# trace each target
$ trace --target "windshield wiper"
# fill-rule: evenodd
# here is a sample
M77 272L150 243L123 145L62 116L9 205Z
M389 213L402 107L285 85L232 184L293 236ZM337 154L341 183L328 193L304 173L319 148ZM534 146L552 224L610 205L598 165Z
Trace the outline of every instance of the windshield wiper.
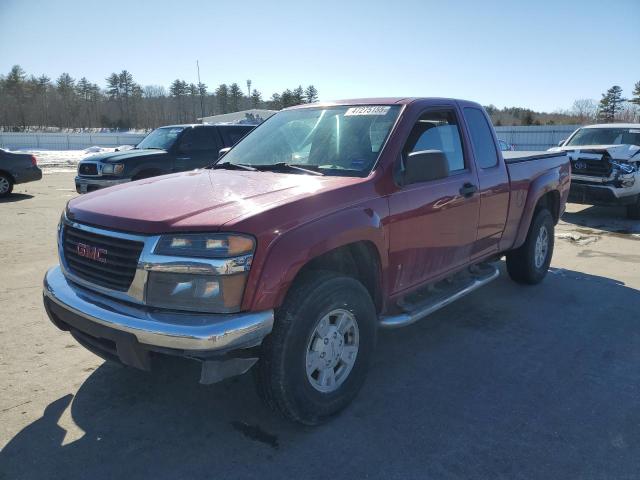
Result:
M213 169L222 169L237 170L256 171L257 169L245 164L239 164L227 162L223 162L221 163L217 163L210 167Z
M312 165L302 164L293 164L282 162L272 164L256 165L254 166L259 170L279 170L284 169L295 170L314 175L323 176L325 175L316 169L318 168Z

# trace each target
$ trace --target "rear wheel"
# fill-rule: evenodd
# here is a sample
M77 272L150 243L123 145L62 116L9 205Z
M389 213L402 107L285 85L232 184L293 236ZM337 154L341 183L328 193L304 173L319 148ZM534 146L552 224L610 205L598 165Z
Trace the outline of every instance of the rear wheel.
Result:
M263 344L261 359L255 372L258 390L267 404L291 420L310 425L318 424L345 408L357 394L364 382L375 346L377 331L377 316L372 300L364 286L355 279L327 272L310 272L291 293L277 312L273 331Z
M13 188L13 182L11 178L7 175L2 173L0 173L0 197L4 197L7 196L12 192Z
M546 275L552 258L554 243L554 222L551 213L546 209L541 209L535 215L531 224L524 244L520 247L507 253L506 258L507 269L510 276L515 282L526 284L538 284Z
M627 217L630 219L636 220L640 220L640 195L639 195L635 203L636 204L627 205Z

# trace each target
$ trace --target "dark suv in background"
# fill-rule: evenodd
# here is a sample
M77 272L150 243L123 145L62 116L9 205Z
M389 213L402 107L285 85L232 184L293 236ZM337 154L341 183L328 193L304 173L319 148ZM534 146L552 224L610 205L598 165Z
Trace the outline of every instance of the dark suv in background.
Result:
M196 125L176 125L157 128L150 133L133 149L104 153L93 155L81 161L78 166L78 174L75 179L77 193L83 193L118 184L170 173L195 169L207 166L217 161L220 149L231 147L256 126L252 125Z

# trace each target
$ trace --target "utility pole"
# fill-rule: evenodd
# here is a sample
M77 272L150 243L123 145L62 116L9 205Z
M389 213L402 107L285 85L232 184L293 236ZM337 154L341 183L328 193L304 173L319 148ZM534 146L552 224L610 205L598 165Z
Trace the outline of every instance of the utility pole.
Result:
M251 95L251 86L252 82L249 78L246 82L247 84L248 92L248 96L250 99Z
M199 62L197 59L196 63L197 67L198 87L199 94L200 98L201 112L201 117L204 118L204 113L203 98L201 85L200 74L199 66Z

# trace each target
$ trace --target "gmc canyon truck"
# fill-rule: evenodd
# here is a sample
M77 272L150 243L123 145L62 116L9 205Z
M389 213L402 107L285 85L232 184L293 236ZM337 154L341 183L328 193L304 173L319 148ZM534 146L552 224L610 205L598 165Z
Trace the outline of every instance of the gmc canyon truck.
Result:
M372 360L378 329L407 326L498 277L497 260L506 255L506 269L514 281L531 285L540 282L548 270L554 245L554 227L564 209L571 181L568 157L563 153L501 152L488 116L480 105L467 101L439 98L395 98L354 100L294 107L281 111L254 130L210 168L164 176L110 188L72 199L61 216L58 233L60 264L47 271L44 281L44 305L52 322L94 353L146 371L161 356L178 356L200 362L200 382L207 384L253 369L260 393L269 405L294 421L315 425L341 410L357 395Z
M176 125L157 128L151 132L133 149L97 154L82 160L78 165L78 174L75 179L77 193L87 193L98 189L132 181L165 174L201 168L216 162L219 150L233 145L255 127L251 125L196 125Z
M640 124L604 124L586 126L577 130L568 138L550 151L565 151L570 158L572 169L572 181L569 198L570 202L593 205L608 206L626 206L628 219L640 220Z

